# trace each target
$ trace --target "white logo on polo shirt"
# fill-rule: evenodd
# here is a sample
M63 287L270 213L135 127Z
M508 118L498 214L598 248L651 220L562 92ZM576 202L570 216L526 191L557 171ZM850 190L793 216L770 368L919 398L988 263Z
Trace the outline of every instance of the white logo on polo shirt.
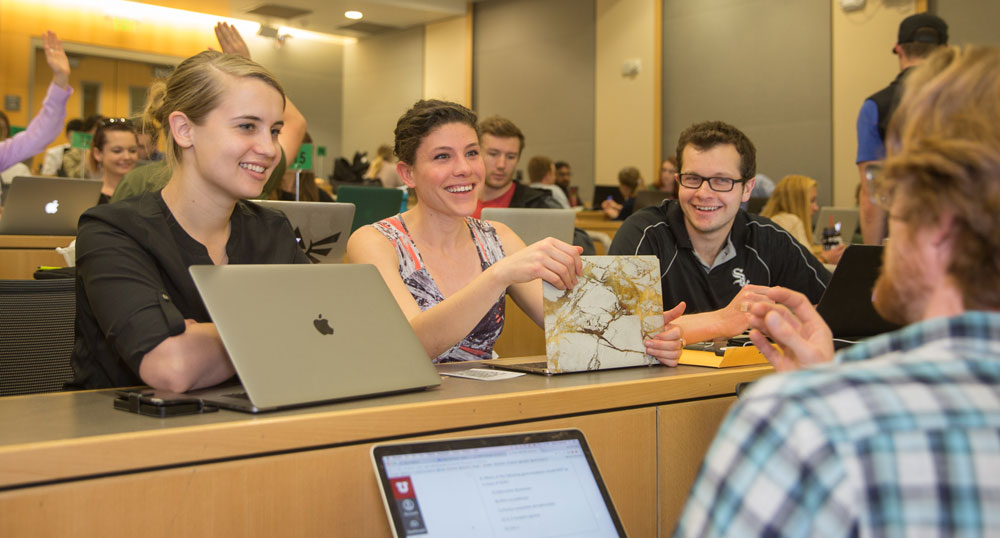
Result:
M743 287L749 284L748 280L744 274L743 268L736 268L732 270L732 275L734 279L733 284Z

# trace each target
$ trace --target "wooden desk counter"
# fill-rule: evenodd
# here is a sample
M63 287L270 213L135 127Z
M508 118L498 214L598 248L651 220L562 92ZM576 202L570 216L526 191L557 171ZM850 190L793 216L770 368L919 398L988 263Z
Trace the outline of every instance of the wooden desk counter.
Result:
M608 234L612 239L623 222L608 219L606 215L600 210L583 210L576 213L575 227L589 231L602 232Z
M229 411L159 420L112 409L113 392L98 391L0 398L0 527L0 536L104 535L142 529L144 535L167 536L203 528L205 535L390 536L367 454L373 442L422 437L461 436L572 427L580 428L586 435L630 536L653 536L668 533L708 442L731 401L735 385L770 373L770 367L748 367L723 370L652 367L548 377L527 375L512 380L490 382L444 377L439 389L252 416ZM656 471L666 463L691 469L679 479ZM675 451L677 439L686 439L688 427L695 430L683 453ZM473 367L462 364L441 366L442 371ZM673 430L665 440L657 425ZM663 452L666 441L673 441L670 454ZM675 408L683 413L669 419ZM664 500L673 503L660 511Z
M65 259L55 251L55 247L66 247L74 240L75 236L0 235L0 279L32 279L34 273L38 266L65 266Z

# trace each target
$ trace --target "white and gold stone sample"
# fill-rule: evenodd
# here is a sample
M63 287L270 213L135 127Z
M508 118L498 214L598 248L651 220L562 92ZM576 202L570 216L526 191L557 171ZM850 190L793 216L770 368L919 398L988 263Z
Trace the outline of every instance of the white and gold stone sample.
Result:
M646 354L644 341L663 330L662 296L659 275L659 262L655 256L584 256L583 261L583 275L572 290L560 290L546 283L544 287L546 350L550 369L558 372L602 369L650 364L656 360Z

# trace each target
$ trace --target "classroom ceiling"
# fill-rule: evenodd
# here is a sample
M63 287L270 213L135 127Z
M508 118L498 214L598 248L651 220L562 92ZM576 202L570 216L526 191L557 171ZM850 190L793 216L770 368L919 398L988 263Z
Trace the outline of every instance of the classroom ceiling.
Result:
M242 19L251 20L274 26L289 26L312 31L363 38L387 31L408 28L465 14L467 0L230 0L230 16ZM365 17L357 21L345 18L344 13L349 10L361 11ZM309 13L293 13L304 11Z

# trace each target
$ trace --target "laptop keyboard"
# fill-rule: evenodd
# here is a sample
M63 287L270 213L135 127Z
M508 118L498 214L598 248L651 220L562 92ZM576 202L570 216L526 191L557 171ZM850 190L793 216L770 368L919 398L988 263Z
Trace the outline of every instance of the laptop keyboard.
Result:
M548 363L545 361L540 362L518 363L517 364L518 367L526 368L541 369L545 369L548 367Z
M235 398L240 399L249 400L248 394L245 392L236 392L238 393L224 394L223 397Z

